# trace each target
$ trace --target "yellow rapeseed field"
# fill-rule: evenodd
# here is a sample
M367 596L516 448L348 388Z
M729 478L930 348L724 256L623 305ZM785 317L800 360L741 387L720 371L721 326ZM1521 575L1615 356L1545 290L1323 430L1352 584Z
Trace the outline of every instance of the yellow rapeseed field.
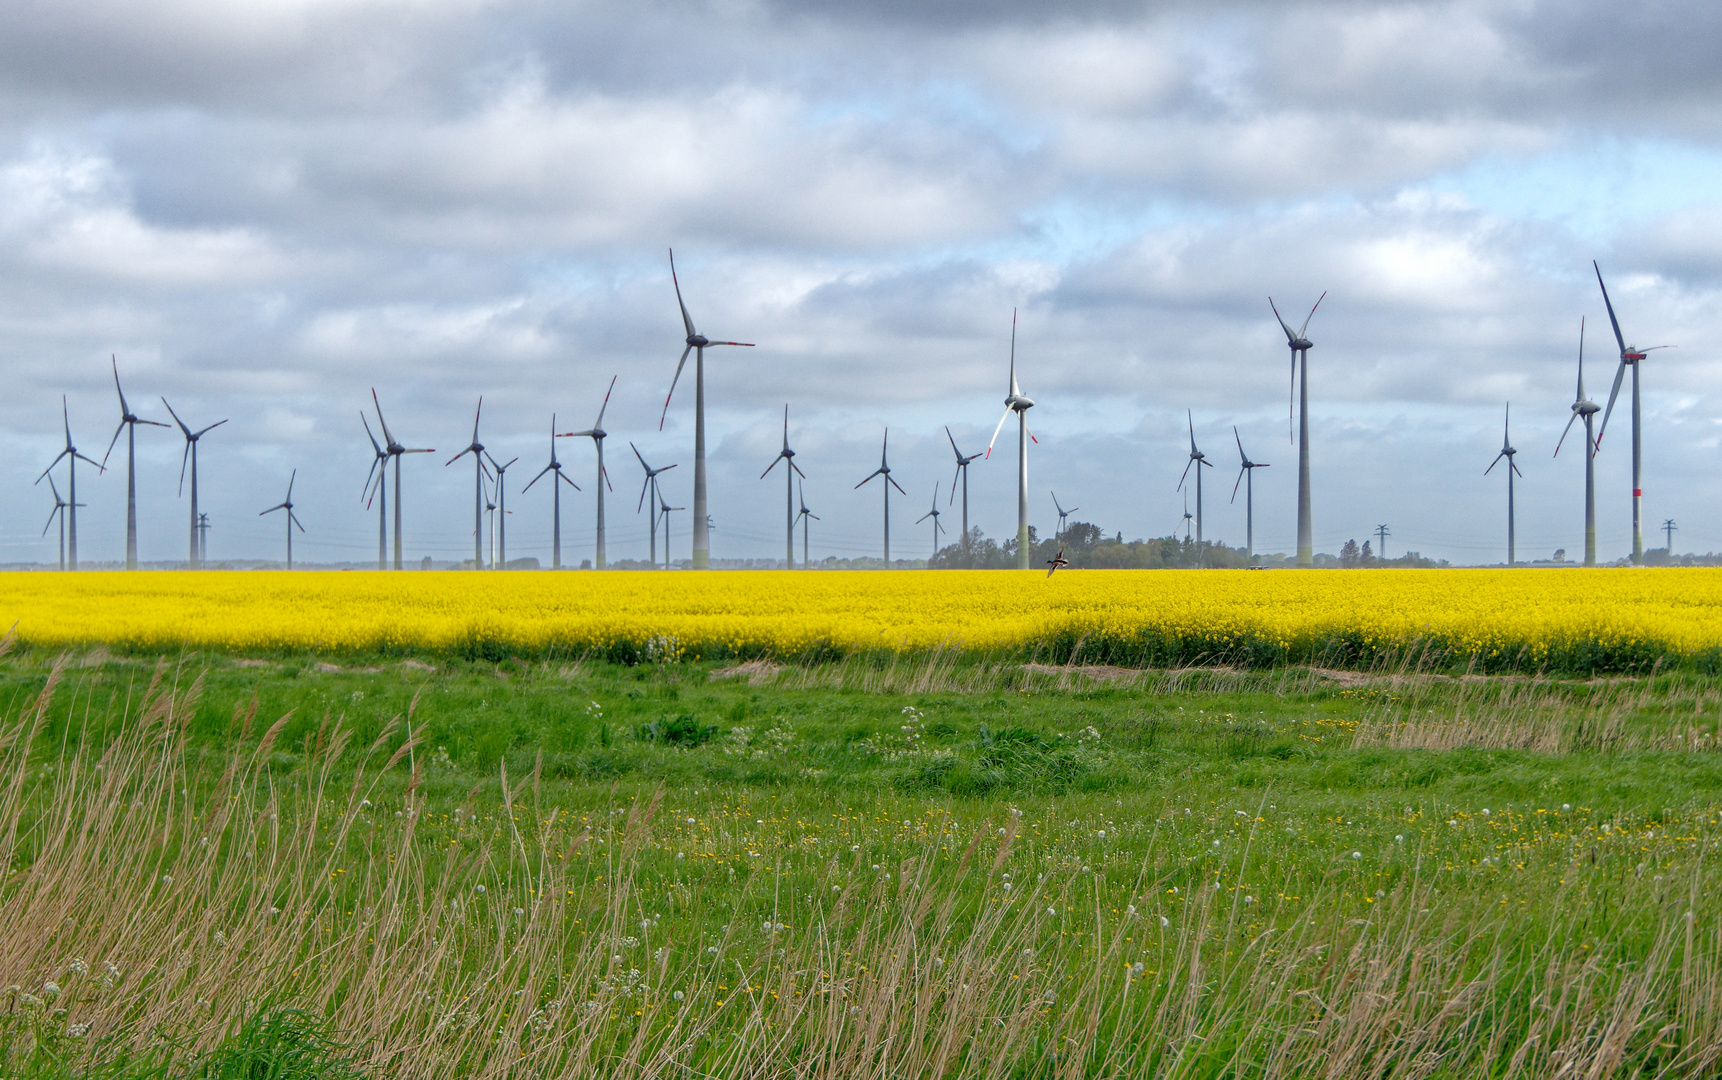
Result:
M307 650L320 652L504 650L533 654L598 650L630 657L797 655L936 648L1036 653L1043 659L1155 663L1200 660L1362 659L1406 644L1424 644L1490 666L1632 667L1656 659L1707 657L1722 653L1722 570L1701 569L1571 570L1158 571L970 572L461 573L439 572L16 573L0 576L0 627L14 623L22 643L48 646L102 644L135 649L211 648L241 652Z

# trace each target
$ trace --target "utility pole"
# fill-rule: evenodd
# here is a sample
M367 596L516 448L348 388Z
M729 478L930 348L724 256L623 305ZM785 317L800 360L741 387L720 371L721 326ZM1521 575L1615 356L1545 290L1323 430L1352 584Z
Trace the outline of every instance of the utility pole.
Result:
M1662 525L1662 529L1667 537L1666 548L1671 559L1672 557L1672 532L1678 530L1678 524L1672 519L1666 519Z
M1383 524L1379 524L1374 530L1378 537L1377 552L1377 557L1382 561L1386 561L1385 550L1385 539L1391 535L1387 525Z

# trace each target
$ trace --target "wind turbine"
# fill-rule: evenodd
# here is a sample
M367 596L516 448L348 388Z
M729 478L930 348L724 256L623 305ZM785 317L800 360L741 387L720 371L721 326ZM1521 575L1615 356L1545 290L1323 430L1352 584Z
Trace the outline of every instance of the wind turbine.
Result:
M886 570L890 568L889 545L889 491L892 486L896 486L900 493L907 494L891 477L887 459L888 447L888 427L885 432L882 450L881 466L855 486L857 490L876 477L883 477L884 501L884 561Z
M1190 514L1188 506L1188 494L1184 494L1184 510L1182 517L1186 530L1185 542L1189 542L1191 538L1190 528L1190 524L1194 516Z
M594 564L597 570L603 571L607 567L605 521L605 489L609 482L603 459L604 441L608 434L602 427L602 420L617 377L613 378L593 427L588 430L570 433L570 437L589 437L593 439L597 453L596 513L596 544Z
M989 459L992 447L1006 419L1015 411L1019 420L1018 506L1017 553L1018 568L1026 570L1029 566L1028 512L1027 505L1027 442L1033 438L1026 425L1026 413L1035 403L1020 391L1015 371L1014 358L1017 312L1013 309L1010 361L1009 395L1005 400L1006 410L997 426L985 454Z
M550 446L551 452L549 464L527 484L523 491L527 491L540 479L548 473L555 473L552 482L553 500L553 569L561 569L560 550L560 483L565 482L577 490L581 490L573 481L562 473L562 467L556 455L555 438L568 436L560 436L555 432L556 418L553 412L550 434Z
M68 459L69 479L68 503L65 510L69 515L68 545L67 550L68 560L67 567L75 572L78 568L76 520L76 509L79 505L76 496L76 461L81 459L97 467L99 471L105 471L102 465L79 452L73 443L69 428L69 414L64 394L62 400L63 418L66 440L66 445L34 483L40 483L43 478L48 478L52 469L63 458Z
M1565 429L1555 451L1556 457L1574 423L1582 417L1585 427L1586 459L1585 499L1585 566L1594 566L1596 561L1594 485L1594 462L1597 446L1592 437L1593 416L1599 411L1599 406L1585 397L1582 371L1583 357L1584 321L1581 317L1581 331L1576 398L1571 407L1573 415Z
M43 537L54 523L57 515L60 524L59 545L59 571L64 572L67 567L67 552L66 548L67 534L66 511L73 504L62 498L50 474L48 478L55 503L42 532Z
M1648 352L1673 346L1659 346L1648 348L1627 346L1597 265L1593 259L1593 267L1603 294L1614 334L1619 348L1620 362L1600 429L1597 434L1598 450L1627 368L1632 370L1632 497L1633 563L1643 565L1643 544L1641 520L1641 444L1639 362L1643 360Z
M1055 538L1062 542L1062 536L1065 529L1068 516L1081 508L1074 507L1067 511L1059 503L1054 492L1049 492L1052 496L1059 519L1057 534Z
M636 512L638 513L650 490L655 509L651 513L650 538L651 565L656 569L656 531L659 512L658 507L661 502L657 479L658 474L676 468L676 463L656 469L651 468L645 461L637 448L630 442L630 446L646 474ZM666 565L667 563L668 541L666 533Z
M752 343L711 340L697 332L680 294L671 249L670 258L673 281L686 334L684 351L678 364L660 421L661 430L674 389L690 352L696 353L696 394L693 533L692 550L692 568L709 569L709 534L706 480L703 350L707 347L718 346L754 347Z
M804 543L803 567L806 568L810 566L808 551L808 523L809 519L814 520L821 520L815 515L811 514L805 503L804 480L800 487L800 508L798 516L803 525Z
M211 524L208 512L200 512L197 527L198 531L200 560L207 560L207 537Z
M1299 458L1298 491L1297 566L1313 567L1313 548L1310 500L1309 439L1307 377L1308 350L1314 346L1305 335L1310 321L1325 296L1325 290L1295 335L1279 314L1270 296L1270 307L1286 335L1292 362L1291 374L1298 401L1298 436ZM1302 361L1302 380L1298 380L1300 356Z
M933 529L934 541L932 551L935 557L939 550L939 537L941 529L939 518L941 512L937 508L937 501L938 485L936 484L930 511L915 523L919 524L929 517L933 518Z
M487 486L484 511L488 517L488 524L490 536L492 558L491 569L497 569L496 517L497 503L491 501L490 494Z
M1197 544L1203 541L1202 513L1203 509L1201 467L1214 467L1205 458L1204 454L1198 450L1193 433L1193 415L1187 410L1190 444L1189 459L1177 489L1181 491L1191 469L1195 468L1195 484L1197 503L1195 520L1196 526L1195 533Z
M496 529L493 541L493 564L500 569L507 568L506 545L506 520L505 471L519 460L517 456L506 463L498 463L487 451L486 456L490 461L495 474L495 487L497 504Z
M379 571L387 569L387 523L386 519L387 501L386 478L389 455L387 450L377 442L368 425L368 420L361 410L361 419L374 451L373 463L367 475L364 492L367 510L373 497L379 499L379 534L378 567ZM375 485L371 484L374 475Z
M1246 557L1253 557L1253 469L1261 467L1270 467L1268 463L1258 463L1251 461L1243 450L1236 426L1234 424L1234 436L1240 453L1241 465L1238 481L1245 481L1246 501ZM1239 484L1235 481L1231 502L1235 503L1235 498Z
M186 468L189 461L191 484L190 507L190 543L189 568L196 569L202 566L202 549L198 529L199 524L198 503L198 470L197 451L199 441L203 435L227 422L225 418L194 432L182 420L163 396L162 401L182 431L186 442L182 457L182 471L180 481L180 490L183 494Z
M296 525L302 533L306 531L293 512L292 491L296 477L296 468L290 476L290 482L284 502L259 513L259 517L278 510L285 511L286 521L286 570L292 571L292 530Z
M483 570L482 554L483 550L484 508L487 501L485 497L485 482L488 477L484 464L485 447L479 440L479 420L482 409L482 395L476 411L472 439L469 446L445 463L445 468L470 453L475 459L475 522L474 533L475 547L474 570Z
M963 503L962 520L963 524L962 543L965 559L969 553L970 542L969 538L967 468L974 460L981 459L984 455L963 455L957 447L947 425L945 429L956 458L956 474L953 479L952 502L955 497L957 480L960 475L963 493Z
M395 483L394 510L393 567L397 571L402 569L402 503L401 460L404 455L410 453L434 453L434 448L408 448L399 443L392 435L381 412L379 399L373 387L372 392L374 405L385 437L385 448L388 455L393 458Z
M1505 414L1502 449L1485 472L1485 477L1504 458L1508 463L1507 475L1508 485L1508 550L1507 566L1512 566L1515 562L1515 520L1514 497L1514 475L1522 476L1514 460L1515 451L1510 442L1510 403L1508 402Z
M664 524L665 556L665 569L671 569L670 540L670 525L669 516L671 512L685 510L685 507L670 507L663 498L661 490L656 492L659 502L659 512L662 516Z
M127 529L126 534L126 570L137 569L137 537L135 459L135 426L139 423L155 426L168 427L165 423L145 420L132 413L124 396L117 372L117 358L111 357L114 377L121 407L122 416L102 462L103 468L122 430L128 434L128 449Z
M761 480L781 461L786 462L786 568L794 569L793 550L793 529L796 519L794 501L794 475L801 475L804 481L805 475L793 461L795 453L788 444L787 433L788 405L786 404L784 413L783 444L779 454L761 475Z

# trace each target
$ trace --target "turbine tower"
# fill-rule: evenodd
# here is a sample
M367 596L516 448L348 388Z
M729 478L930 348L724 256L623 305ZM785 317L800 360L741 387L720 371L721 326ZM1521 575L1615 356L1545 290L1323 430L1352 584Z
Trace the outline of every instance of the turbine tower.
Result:
M367 475L364 491L367 510L374 498L378 499L379 529L378 570L387 570L387 522L386 518L387 502L386 476L389 457L388 451L377 442L368 425L368 420L361 410L361 420L374 451L372 466ZM374 475L376 484L371 483Z
M1594 480L1594 462L1597 446L1592 437L1593 416L1599 411L1599 406L1585 397L1582 371L1583 357L1584 321L1581 317L1581 331L1576 398L1571 407L1573 415L1565 429L1555 451L1556 457L1574 423L1582 417L1585 427L1586 459L1585 500L1585 566L1595 566L1596 558Z
M188 565L191 570L202 567L202 548L199 532L198 493L198 444L203 435L227 422L225 418L194 432L182 420L163 396L162 401L182 431L186 442L182 457L182 471L180 481L180 490L183 494L187 463L189 462L191 484L190 507L190 551Z
M1183 497L1184 499L1184 510L1182 516L1183 523L1186 530L1185 542L1188 543L1191 539L1191 523L1193 520L1193 515L1189 512L1188 501L1188 495L1186 492Z
M69 479L68 501L66 507L68 526L67 568L72 571L78 570L76 510L79 505L76 495L76 461L81 459L103 471L103 466L78 451L73 442L69 428L69 414L65 396L62 395L62 406L66 443L64 448L37 479L37 484L49 476L52 469L63 458L68 459Z
M796 518L794 500L794 475L801 475L804 481L805 475L793 461L795 453L788 444L787 433L788 405L786 404L784 413L783 444L779 454L761 475L761 480L781 461L786 462L786 567L794 570L793 547L793 530Z
M1049 492L1052 496L1059 519L1058 529L1055 539L1062 541L1063 534L1068 516L1081 508L1073 507L1069 510L1065 510L1059 503L1054 492Z
M659 501L658 513L663 517L665 560L664 569L672 568L670 552L670 523L669 516L671 512L685 510L685 507L670 507L659 489L657 493Z
M1230 502L1234 503L1240 480L1244 484L1246 495L1246 556L1253 559L1253 469L1261 467L1269 467L1269 463L1257 463L1249 459L1243 448L1236 426L1234 426L1234 436L1240 453L1241 465L1238 479L1235 483Z
M1597 434L1597 449L1606 429L1627 368L1632 370L1632 495L1633 563L1639 565L1643 564L1643 545L1641 515L1641 427L1639 365L1649 351L1672 346L1661 346L1642 348L1627 345L1614 312L1598 267L1593 259L1593 266L1603 295L1619 350L1620 362L1600 429Z
M122 430L128 434L128 468L126 550L126 570L137 569L137 530L135 464L135 426L139 423L155 426L168 427L165 423L146 420L132 413L123 393L117 371L117 358L110 358L121 409L121 418L102 462L103 468Z
M855 486L857 490L876 477L883 477L884 501L883 533L884 543L884 560L886 569L890 569L889 542L889 491L892 486L896 486L900 493L907 494L891 477L887 458L888 446L888 427L885 432L882 450L881 466Z
M560 483L565 482L579 491L578 485L562 473L562 466L556 455L555 438L560 437L555 431L556 418L553 412L550 434L550 447L551 451L549 464L525 486L523 493L548 473L554 473L554 478L551 483L553 494L553 552L552 569L561 569L560 548Z
M821 520L815 515L811 514L805 503L804 481L799 487L800 505L798 516L803 526L804 553L803 558L803 569L811 566L809 559L808 520Z
M953 487L951 495L951 502L955 499L957 481L960 476L963 493L963 503L962 518L963 528L961 541L966 561L970 552L968 513L967 467L975 460L980 459L983 455L963 455L957 447L947 425L945 429L956 459L956 474L953 478Z
M67 568L67 529L66 512L73 504L61 497L51 475L48 478L55 503L55 505L48 518L41 535L44 537L58 516L60 526L58 551L59 571L64 572Z
M290 476L290 482L284 502L259 513L259 517L278 510L286 512L286 570L291 571L293 567L292 560L292 530L296 525L302 533L306 531L293 512L292 491L296 477L296 468Z
M1019 388L1014 365L1014 345L1016 333L1017 311L1013 308L1010 360L1009 396L1005 399L1006 410L997 426L985 454L989 459L992 447L1006 419L1015 411L1019 421L1018 504L1017 551L1018 569L1029 569L1030 560L1028 530L1027 461L1027 448L1029 440L1033 438L1026 425L1026 413L1034 404L1033 400L1022 394Z
M1203 541L1203 522L1202 475L1199 467L1214 467L1205 458L1204 454L1198 450L1193 433L1193 417L1187 409L1190 444L1189 460L1181 477L1177 490L1182 490L1191 469L1195 467L1195 486L1197 502L1195 520L1195 537L1198 544Z
M605 488L610 484L604 464L604 443L607 433L602 426L602 420L617 377L613 375L612 381L601 406L600 412L592 428L582 431L571 433L570 437L589 437L593 439L597 454L596 511L596 543L594 564L597 570L605 570L607 565L605 514Z
M408 448L399 443L392 435L380 410L380 402L373 387L372 392L374 404L385 439L385 448L388 455L393 458L394 470L394 512L393 567L397 571L402 569L402 503L401 460L404 455L410 453L434 453L434 448Z
M1303 567L1313 566L1313 549L1310 498L1308 402L1307 383L1308 350L1314 346L1305 335L1310 321L1325 296L1325 290L1295 335L1279 314L1270 296L1270 307L1286 335L1292 361L1291 376L1298 403L1298 436L1299 458L1298 490L1297 565ZM1300 357L1303 377L1299 379Z
M1507 565L1512 566L1516 562L1515 537L1514 478L1515 474L1522 478L1522 473L1518 469L1514 460L1516 452L1510 442L1510 402L1506 408L1503 437L1503 448L1485 472L1485 477L1503 458L1508 462L1507 476L1508 542Z
M936 556L939 550L939 537L941 530L939 519L941 512L937 508L937 501L938 485L936 484L931 506L929 513L917 520L916 524L926 521L930 516L933 520L933 555Z
M630 442L630 447L645 472L645 477L640 498L637 504L636 514L643 505L649 490L655 508L651 513L650 538L651 565L656 569L656 531L659 512L658 507L661 501L657 479L658 474L676 468L676 463L656 469L651 468L635 446ZM666 535L666 566L667 564L668 540Z
M199 546L200 560L207 560L207 537L211 524L208 512L200 512L198 523Z
M692 552L692 569L709 569L709 530L706 479L703 351L706 347L719 346L753 347L752 343L711 340L697 332L680 294L671 249L670 258L673 281L686 334L684 351L678 364L660 421L661 430L674 389L690 352L696 353L695 457L694 466L694 518Z
M479 420L482 409L482 395L478 402L472 438L470 445L445 463L445 468L470 453L475 459L475 524L473 534L475 542L474 570L484 569L483 559L484 514L487 501L485 491L488 473L484 465L485 447L479 440Z
M493 544L493 564L500 569L507 569L506 547L506 519L505 476L506 470L519 460L517 456L506 463L498 463L486 450L486 457L490 460L495 476L495 485L497 505L496 528Z

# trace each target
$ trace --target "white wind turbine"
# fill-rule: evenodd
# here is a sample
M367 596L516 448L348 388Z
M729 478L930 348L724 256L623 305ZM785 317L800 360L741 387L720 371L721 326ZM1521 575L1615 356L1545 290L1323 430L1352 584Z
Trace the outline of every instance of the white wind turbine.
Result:
M1015 412L1019 421L1017 558L1019 569L1029 569L1030 561L1028 527L1027 464L1027 449L1030 439L1038 443L1026 425L1026 412L1034 406L1034 401L1021 393L1015 370L1014 353L1017 313L1013 308L1010 360L1009 394L1005 400L1006 409L995 431L986 453L988 458L1004 422Z

